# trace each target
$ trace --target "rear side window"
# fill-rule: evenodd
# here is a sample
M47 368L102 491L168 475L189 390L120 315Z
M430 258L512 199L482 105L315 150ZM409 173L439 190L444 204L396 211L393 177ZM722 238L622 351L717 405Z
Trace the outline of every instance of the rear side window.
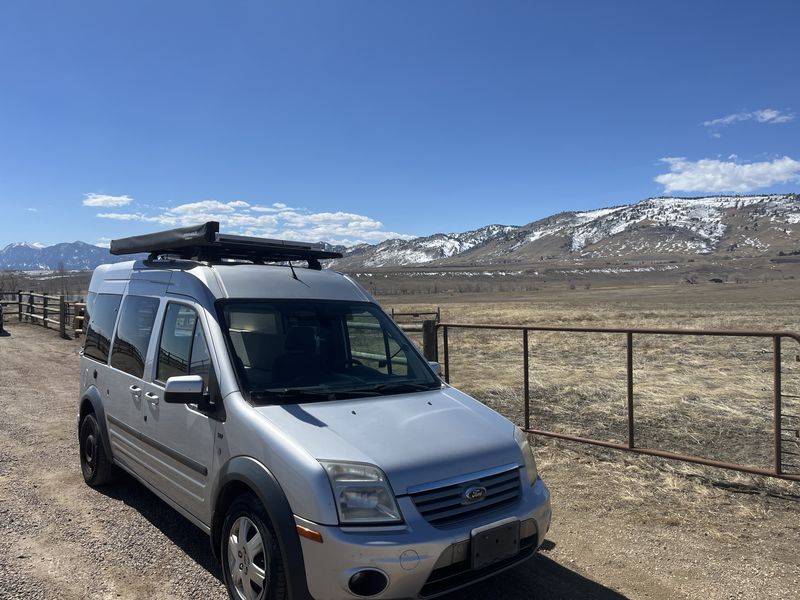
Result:
M159 303L158 298L138 296L127 296L123 304L116 335L111 355L111 366L119 369L139 378L143 376L146 355Z
M201 325L195 310L187 306L170 303L165 314L158 354L157 381L165 382L169 377L185 375L200 375L203 379L207 389L211 365L210 358Z
M114 294L98 294L94 300L91 312L91 318L86 335L84 347L84 355L104 363L108 361L110 343L122 295Z
M93 313L93 309L97 296L97 292L88 292L84 309L83 310L84 321L83 322L83 329L86 330L91 319L91 314Z

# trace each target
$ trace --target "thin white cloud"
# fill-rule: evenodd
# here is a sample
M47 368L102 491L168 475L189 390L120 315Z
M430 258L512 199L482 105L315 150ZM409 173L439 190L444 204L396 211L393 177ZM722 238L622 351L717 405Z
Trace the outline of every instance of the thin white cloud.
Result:
M185 204L166 210L174 214L183 214L192 215L198 213L220 213L229 214L233 213L238 209L247 208L251 205L242 201L236 201L224 203L214 200L205 200L197 202Z
M768 108L749 112L742 112L730 114L716 119L708 120L703 122L703 126L710 129L717 129L745 121L755 121L759 123L772 124L780 124L792 121L795 117L794 113L785 112L775 109ZM720 137L719 133L715 132L713 137Z
M249 204L243 201L223 202L215 200L205 200L171 207L160 208L158 213L140 212L102 212L97 214L97 218L152 223L170 227L188 226L208 221L218 221L225 232L237 234L298 240L321 241L349 246L361 243L373 243L392 238L410 239L415 236L387 230L382 222L367 216L346 212L311 212L303 209L293 208L281 202L266 206Z
M114 196L102 194L90 193L84 194L84 198L82 202L84 206L95 207L117 207L126 206L133 202L133 198L126 195L118 196Z
M26 209L26 210L30 212L39 212L39 210L38 208L30 207Z
M757 189L785 183L800 183L800 161L784 156L770 161L744 163L738 162L733 158L729 160L707 159L692 161L682 157L671 157L659 159L669 166L670 172L655 176L655 181L664 186L665 193L682 192L707 192L716 193L725 192L746 193Z
M108 219L126 221L160 222L162 222L159 217L149 217L140 213L98 213L96 216L100 218L104 218Z
M297 211L302 209L292 208L287 205L283 203L273 203L272 205L268 206L255 205L251 206L251 210L258 212L271 212L271 213L287 211Z
M792 121L796 116L792 113L787 113L774 109L763 109L753 113L756 121L763 123L779 124Z

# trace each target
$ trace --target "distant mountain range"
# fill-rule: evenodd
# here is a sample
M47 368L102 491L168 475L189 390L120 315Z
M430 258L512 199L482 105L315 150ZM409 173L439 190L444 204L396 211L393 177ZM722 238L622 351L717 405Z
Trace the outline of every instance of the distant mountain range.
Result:
M495 224L463 233L439 234L407 240L388 240L376 245L360 245L347 249L344 258L333 261L332 267L343 270L420 265L435 266L462 266L522 264L543 260L602 259L610 261L658 259L691 255L703 255L711 257L755 257L797 253L800 248L800 194L781 194L756 196L716 196L693 198L664 197L647 199L637 203L583 212L564 212L521 226Z
M637 203L583 212L564 212L522 226L494 224L463 233L438 234L407 240L392 239L375 245L363 244L348 248L326 244L330 248L343 252L344 257L330 262L332 268L347 271L422 265L447 267L451 266L524 264L542 260L603 259L610 261L657 259L691 255L746 258L800 253L800 194L751 196L714 196L694 198L650 198ZM100 264L131 259L112 255L105 249L79 241L45 247L40 244L25 243L11 244L0 250L0 269L31 270L90 269Z
M79 241L68 243L61 243L50 246L26 242L9 244L0 251L0 269L22 270L26 271L45 270L55 271L61 268L68 270L77 270L92 269L100 264L130 260L130 257L112 256L107 249Z

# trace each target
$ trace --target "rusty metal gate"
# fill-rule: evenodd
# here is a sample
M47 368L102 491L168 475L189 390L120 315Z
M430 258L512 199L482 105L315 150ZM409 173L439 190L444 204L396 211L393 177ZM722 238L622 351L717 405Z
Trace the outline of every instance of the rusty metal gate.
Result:
M784 338L800 343L800 335L786 331L629 328L551 327L511 325L439 323L435 327L441 334L445 382L450 382L450 349L448 332L454 329L471 329L521 332L523 357L524 429L528 433L670 459L795 481L800 481L800 474L785 472L784 454L798 454L783 450L783 443L794 443L800 452L800 431L783 427L782 402L782 366L781 362L782 342ZM774 464L772 469L768 469L710 459L700 456L637 446L635 425L633 364L634 336L665 336L679 336L771 338L773 349L772 374L772 416ZM618 334L626 337L626 383L627 443L623 444L540 429L531 428L529 334L538 332ZM786 436L793 432L797 434L797 440Z

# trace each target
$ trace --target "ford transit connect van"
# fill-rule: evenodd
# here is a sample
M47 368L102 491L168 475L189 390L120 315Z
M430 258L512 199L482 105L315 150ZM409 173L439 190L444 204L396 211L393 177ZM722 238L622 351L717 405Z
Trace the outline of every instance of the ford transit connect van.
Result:
M217 222L113 241L112 254L149 253L147 259L100 266L93 273L87 303L87 329L82 353L78 429L83 477L91 487L110 483L117 467L127 471L209 536L231 598L242 600L266 599L427 598L447 593L531 558L544 539L551 519L549 492L538 474L532 450L524 433L496 412L447 384L367 292L348 276L321 268L321 260L340 256L316 245L219 234Z

